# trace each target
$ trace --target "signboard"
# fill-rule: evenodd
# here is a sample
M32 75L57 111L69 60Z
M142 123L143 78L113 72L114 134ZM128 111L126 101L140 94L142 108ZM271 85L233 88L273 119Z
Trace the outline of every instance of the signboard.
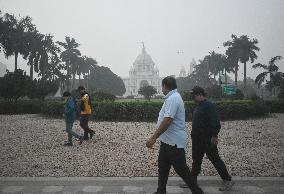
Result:
M227 85L223 87L223 89L224 93L229 95L236 94L236 87L232 85Z

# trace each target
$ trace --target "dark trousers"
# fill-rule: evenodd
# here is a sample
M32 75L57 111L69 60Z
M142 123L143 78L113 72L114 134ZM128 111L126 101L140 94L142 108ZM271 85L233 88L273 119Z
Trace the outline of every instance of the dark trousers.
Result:
M212 163L220 176L221 176L222 180L226 180L230 181L231 180L231 176L230 176L224 163L220 157L219 155L217 146L212 144L211 143L210 141L211 137L205 138L198 138L192 137L192 161L193 159L192 168L192 173L194 177L195 181L196 180L198 175L201 171L202 159L203 161L204 154L206 154L208 158Z
M166 187L171 166L173 166L176 172L184 181L189 187L191 189L192 193L202 193L196 182L194 182L194 180L186 163L185 152L183 148L177 148L176 146L172 146L161 142L158 159L158 172L159 176L158 181L158 187L157 192L160 194L166 194Z
M84 132L84 139L88 138L88 134L94 132L89 128L88 123L90 115L84 114L82 114L80 118L80 126L83 128Z

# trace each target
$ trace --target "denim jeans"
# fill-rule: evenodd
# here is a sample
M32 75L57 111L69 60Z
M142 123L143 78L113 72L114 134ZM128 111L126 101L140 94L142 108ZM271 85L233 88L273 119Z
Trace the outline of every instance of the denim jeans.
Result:
M72 142L72 138L73 136L77 138L81 137L80 136L72 130L73 125L74 121L65 121L66 125L66 131L68 135L68 142L72 143L70 142Z

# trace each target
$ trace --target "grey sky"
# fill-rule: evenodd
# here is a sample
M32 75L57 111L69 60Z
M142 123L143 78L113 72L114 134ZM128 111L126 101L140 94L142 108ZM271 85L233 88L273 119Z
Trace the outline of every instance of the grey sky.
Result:
M277 55L284 56L284 25L283 21L284 15L284 0L204 0L200 1L184 0L71 0L0 0L0 9L4 12L31 16L39 31L43 33L50 33L55 36L55 40L63 41L65 36L72 36L81 44L79 48L83 54L95 58L99 64L110 67L112 71L122 77L127 77L130 68L136 57L141 51L141 41L145 42L146 50L152 57L162 76L178 74L182 64L188 72L191 59L202 59L209 51L224 52L223 42L230 40L232 33L239 36L243 34L247 35L251 38L258 38L261 51L257 53L259 57L257 62L267 63L270 58ZM0 60L8 65L8 69L13 70L13 57L7 61L1 53ZM248 76L255 77L259 71L253 70L248 64ZM279 62L281 72L284 71L284 59ZM184 52L178 55L179 50ZM20 64L20 68L25 67Z

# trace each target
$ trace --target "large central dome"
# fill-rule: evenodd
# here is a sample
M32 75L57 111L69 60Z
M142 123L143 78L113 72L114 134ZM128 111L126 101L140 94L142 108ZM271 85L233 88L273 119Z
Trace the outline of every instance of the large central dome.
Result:
M152 59L150 55L146 52L145 48L143 45L142 52L142 53L138 55L134 63L133 62L134 67L140 65L151 65L153 67L155 64Z

